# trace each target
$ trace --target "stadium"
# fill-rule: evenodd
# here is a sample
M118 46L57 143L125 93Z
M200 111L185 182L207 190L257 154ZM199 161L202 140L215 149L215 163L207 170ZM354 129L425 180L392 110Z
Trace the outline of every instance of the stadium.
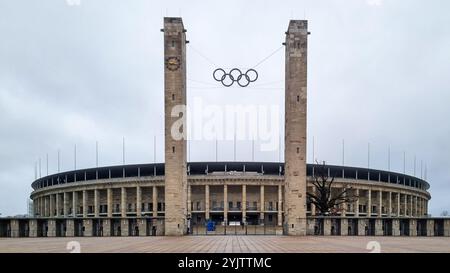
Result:
M33 218L0 218L0 237L140 236L225 235L296 235L389 236L450 236L450 219L428 218L429 183L416 177L388 171L342 166L332 166L306 163L307 50L308 24L303 20L291 20L286 34L285 151L284 163L252 162L186 162L186 140L174 136L170 129L180 120L186 119L185 115L173 115L172 108L186 104L186 32L181 18L164 18L164 31L165 89L165 163L115 166L77 170L59 173L40 178L32 183ZM357 197L353 202L339 204L332 215L322 215L306 196L316 190L313 181L319 167L325 168L328 177L334 177L331 192L337 194L343 190Z

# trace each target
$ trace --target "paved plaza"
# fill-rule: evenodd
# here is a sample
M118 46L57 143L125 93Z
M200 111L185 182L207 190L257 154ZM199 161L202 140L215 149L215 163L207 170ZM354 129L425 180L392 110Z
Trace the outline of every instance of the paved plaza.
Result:
M103 252L112 253L123 252L127 253L131 252L148 253L160 252L209 253L287 253L292 252L296 253L313 252L348 253L369 253L368 244L373 241L378 242L382 253L446 252L450 254L450 238L436 237L314 237L262 236L187 236L183 237L94 237L88 238L84 237L68 238L0 238L0 252L67 253L68 243L72 241L80 242L80 252L85 253L92 253Z

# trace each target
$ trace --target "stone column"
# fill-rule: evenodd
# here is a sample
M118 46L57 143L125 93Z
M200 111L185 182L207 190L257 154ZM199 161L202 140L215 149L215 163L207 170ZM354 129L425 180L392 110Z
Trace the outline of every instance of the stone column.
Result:
M392 223L392 235L395 236L400 236L400 220L398 218L394 218Z
M74 220L70 219L67 219L66 222L66 232L65 236L68 237L74 237L75 235L75 231Z
M209 185L205 185L205 219L208 220L210 219L210 200Z
M307 185L306 164L307 114L307 78L308 22L305 20L291 20L286 35L285 50L285 141L285 192L284 197L285 215L284 219L285 223L285 234L290 235L306 235L306 189Z
M187 170L186 113L181 113L180 105L186 107L186 32L181 18L164 17L164 75L165 142L165 174L164 178L165 202L165 234L171 236L177 236L184 235L187 230L186 224L187 182ZM172 127L177 126L177 135L172 134ZM178 126L180 122L184 126ZM175 109L177 111L175 116L174 114Z
M227 225L228 223L228 188L226 184L225 184L223 189L224 195L224 213L223 217L224 219L224 224Z
M411 194L409 198L410 202L409 204L410 206L410 217L414 217L413 208L413 199L414 199L412 195Z
M60 217L61 216L60 213L60 197L58 193L56 193L55 196L55 203L56 217Z
M324 221L324 236L330 236L331 234L331 219L327 218L325 218Z
M69 202L69 197L67 192L64 192L63 195L63 215L64 217L68 217L69 213L68 214Z
M434 220L430 219L427 219L426 225L427 229L427 236L431 237L434 236Z
M365 233L365 229L367 225L367 221L368 221L367 219L359 218L358 221L358 236L363 236L367 235Z
M37 220L33 219L29 220L29 228L30 230L29 237L37 237Z
M278 185L278 209L277 214L278 212L277 218L278 226L282 226L283 224L282 213L283 215L283 207L282 190L282 185Z
M367 205L368 203L367 216L370 217L371 217L372 211L371 193L371 189L368 189L368 201Z
M191 194L192 188L191 190L191 185L188 185L187 202L187 211L188 215L192 218L192 207Z
M410 222L409 225L409 236L417 236L417 220L415 219L410 219L409 222ZM411 216L412 218L412 215Z
M444 222L444 235L445 237L449 237L450 235L450 219L445 219Z
M56 237L56 220L50 219L52 220L48 220L48 231L47 236L50 237Z
M100 200L99 191L100 190L96 189L94 191L94 217L98 218L99 216L99 204Z
M311 203L311 216L315 216L316 214L316 209L315 204ZM316 190L315 186L313 186L312 191L312 192L314 195Z
M421 216L420 215L418 211L418 197L416 196L414 197L415 209L415 214L413 214L417 217Z
M404 209L404 215L405 217L408 216L407 210L408 204L408 198L406 197L408 197L405 193L404 196L404 205L403 203Z
M246 225L246 208L247 210L246 204L247 200L246 202L246 186L244 183L242 186L242 206L241 204L242 210L242 220Z
M145 218L140 218L142 219L137 219L138 223L139 232L139 236L147 236L147 223Z
M91 219L87 219L83 220L83 225L84 229L83 236L86 237L92 237L93 235L93 224Z
M127 202L126 188L122 187L121 190L121 217L125 218L127 214L125 213L127 212L126 209L126 200Z
M260 224L264 225L265 213L264 214L265 208L265 190L264 185L261 185L260 188Z
M125 219L121 219L121 236L124 237L129 236L129 223L128 219L124 218Z
M108 237L106 236L110 236L112 235L111 230L112 232L111 221L110 219L104 219L102 220L103 228L103 236Z
M389 191L389 199L388 203L389 201L388 207L389 205L388 210L388 217L392 217L392 191Z
M13 238L15 238L20 237L19 230L19 220L13 219L11 220L10 221L10 226L11 232L10 236Z
M44 198L45 203L44 208L45 214L44 212L45 216L45 217L49 217L50 216L49 201L49 196L44 196L45 200Z
M401 196L400 192L397 192L397 217L400 217L401 213L401 201L400 203Z
M55 215L55 196L54 194L50 194L50 211L49 215L50 217L54 217Z
M72 211L73 217L76 217L77 216L78 204L78 194L75 190L73 193L72 191Z
M110 218L112 217L113 213L113 192L112 188L108 188L107 191L107 217Z
M341 204L342 208L341 212L341 216L344 217L346 216L347 204L345 201L345 199L344 202ZM344 191L346 190L347 186L345 184L342 188L342 191ZM344 199L345 197L346 198L347 197L347 193L345 192L343 194Z
M140 186L137 186L136 189L136 215L137 217L141 217L141 209L142 199L141 195L142 191Z
M340 235L342 236L346 236L350 235L348 233L348 219L346 218L341 218L341 226Z
M385 235L383 233L383 228L382 219L376 219L375 222L375 236L381 236Z
M357 197L355 205L355 217L359 217L359 212L360 198L361 198L359 189L356 189L356 195Z
M83 208L83 217L86 218L87 216L88 209L87 208L87 191L85 190L83 190L82 194L83 194L82 198Z
M153 217L157 217L158 215L158 193L157 186L153 186L152 193L153 210Z
M382 217L382 210L383 202L382 198L383 194L382 195L382 190L379 190L379 194L378 192L379 198L379 203L378 201L379 205L378 212L378 217Z

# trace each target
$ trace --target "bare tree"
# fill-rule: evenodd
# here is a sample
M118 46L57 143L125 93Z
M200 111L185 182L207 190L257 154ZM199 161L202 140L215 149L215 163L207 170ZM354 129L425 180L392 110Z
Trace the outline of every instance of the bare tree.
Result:
M442 212L440 216L444 216L445 217L449 216L449 212L446 210Z
M339 211L339 206L342 204L347 204L356 202L359 197L355 195L352 187L348 187L341 189L336 189L332 193L332 186L335 181L335 173L330 179L324 160L323 164L316 163L314 170L313 179L311 182L314 187L314 192L307 192L307 197L310 203L314 204L320 215L336 215Z

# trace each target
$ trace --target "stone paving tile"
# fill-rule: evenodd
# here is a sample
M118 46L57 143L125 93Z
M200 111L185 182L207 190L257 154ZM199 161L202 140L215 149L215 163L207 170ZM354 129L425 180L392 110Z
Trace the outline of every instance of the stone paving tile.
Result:
M368 242L373 241L380 242L381 252L405 252L409 253L422 252L443 252L450 253L450 238L434 237L315 237L259 236L255 236L197 236L175 237L108 237L100 238L96 237L56 238L0 238L0 253L19 252L45 253L49 252L53 253L58 252L62 253L69 252L66 248L68 241L76 241L80 242L82 252L108 252L112 253L123 252L132 252L155 253L163 252L208 253L293 253L324 252L365 253L370 252L366 248Z

